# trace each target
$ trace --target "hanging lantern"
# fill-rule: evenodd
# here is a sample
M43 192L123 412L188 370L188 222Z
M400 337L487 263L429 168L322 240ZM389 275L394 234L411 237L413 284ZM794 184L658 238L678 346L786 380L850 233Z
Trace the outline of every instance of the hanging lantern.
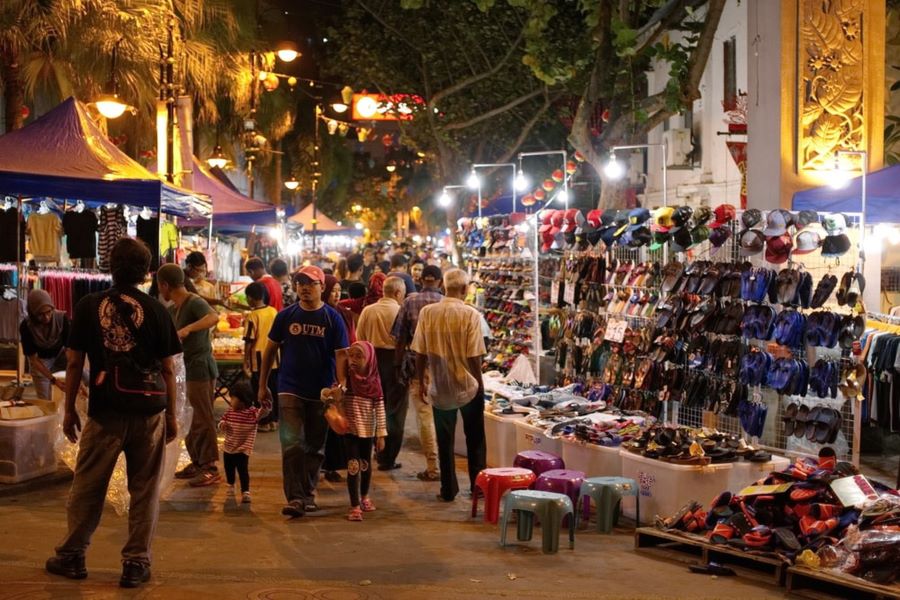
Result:
M356 128L358 141L361 143L366 141L368 137L371 132L371 128L358 127Z
M335 120L328 120L327 123L327 129L330 135L334 135L336 133L338 126L338 122Z
M536 201L544 201L546 197L545 191L543 189L539 189L534 192L533 196Z
M521 204L526 207L529 207L534 205L536 201L534 195L530 194L526 194L521 200Z
M388 147L392 146L393 144L393 137L389 134L384 134L381 139L383 146Z
M551 179L545 179L542 184L542 187L544 191L548 192L552 191L555 187L555 182Z
M23 104L21 107L20 112L22 119L27 119L30 115L30 111L29 107Z
M279 80L278 76L273 73L268 73L266 77L262 83L266 91L271 92L278 88L279 84Z
M603 110L601 114L601 118L602 122L607 123L609 122L610 114L610 112L608 108Z
M585 161L585 157L578 151L577 150L574 154L574 158L575 158L577 162L583 162Z
M346 136L349 131L349 129L350 125L348 123L342 122L338 124L338 130L341 136Z
M561 169L557 169L552 172L551 176L552 180L556 183L558 183L562 182L564 178L564 174L562 170Z
M577 171L578 167L577 163L573 161L569 160L571 161L567 161L565 170L567 175L572 175Z

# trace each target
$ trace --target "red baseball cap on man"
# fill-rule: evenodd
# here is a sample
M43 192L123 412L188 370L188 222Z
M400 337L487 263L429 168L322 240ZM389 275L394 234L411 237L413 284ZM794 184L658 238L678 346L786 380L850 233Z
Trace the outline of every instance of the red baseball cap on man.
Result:
M325 275L322 269L316 266L310 265L302 268L294 274L293 278L295 282L300 283L307 279L320 283L324 286L325 282Z

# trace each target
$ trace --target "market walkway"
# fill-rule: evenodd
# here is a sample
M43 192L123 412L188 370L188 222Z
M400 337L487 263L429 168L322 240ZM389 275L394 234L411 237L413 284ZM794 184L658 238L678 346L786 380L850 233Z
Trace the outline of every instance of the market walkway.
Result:
M630 528L620 528L615 535L579 532L574 552L563 546L558 555L541 555L539 536L527 546L499 548L497 528L468 518L469 501L461 497L450 506L434 501L437 484L420 482L411 474L423 466L417 455L406 451L400 456L405 468L392 474L376 473L373 498L379 509L360 524L345 521L347 498L344 486L323 482L319 499L323 512L291 523L281 516L280 466L275 435L260 434L256 453L251 460L253 504L241 506L226 498L225 485L200 490L177 486L165 499L155 545L153 580L140 590L128 591L117 588L119 572L118 551L124 539L125 520L108 508L88 555L89 578L79 584L45 574L42 564L64 531L66 484L0 500L0 599L63 598L161 598L302 600L516 598L784 598L780 589L742 579L689 574L685 566L635 554Z

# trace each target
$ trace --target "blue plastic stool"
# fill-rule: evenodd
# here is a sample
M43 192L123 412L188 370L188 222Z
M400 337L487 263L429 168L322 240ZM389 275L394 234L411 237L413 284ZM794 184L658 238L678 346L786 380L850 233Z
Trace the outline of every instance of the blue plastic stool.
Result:
M618 520L620 506L622 497L627 496L634 496L636 504L636 525L640 525L639 498L639 489L634 479L620 477L594 477L585 479L582 483L578 499L578 503L583 503L584 509L587 512L592 498L597 508L597 531L603 533L610 533Z
M504 498L504 507L501 525L501 546L506 546L507 526L512 512L517 511L517 541L529 541L532 537L535 516L540 519L542 531L542 549L544 553L557 553L559 546L559 539L561 522L568 515L572 515L569 519L569 548L574 550L575 521L574 507L570 498L563 494L530 490L510 491Z

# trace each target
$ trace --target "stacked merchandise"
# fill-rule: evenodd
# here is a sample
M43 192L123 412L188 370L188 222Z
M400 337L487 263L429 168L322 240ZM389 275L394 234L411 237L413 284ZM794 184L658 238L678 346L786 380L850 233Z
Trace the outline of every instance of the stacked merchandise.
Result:
M866 479L849 463L837 461L834 452L825 447L816 458L800 458L783 471L775 471L744 490L722 491L707 505L693 500L669 517L657 517L656 526L661 529L703 536L712 544L724 545L755 555L778 557L788 562L813 568L822 568L856 576L875 583L892 584L900 574L900 538L896 525L900 517L900 497L897 492Z
M522 250L526 245L525 235L516 226L524 221L525 214L515 214L510 216L460 220L460 235L469 254L468 258L472 273L472 282L478 287L474 304L483 314L491 334L487 341L487 353L484 363L485 370L498 369L504 372L509 371L520 354L534 358L534 323L536 304L534 285L534 255Z

